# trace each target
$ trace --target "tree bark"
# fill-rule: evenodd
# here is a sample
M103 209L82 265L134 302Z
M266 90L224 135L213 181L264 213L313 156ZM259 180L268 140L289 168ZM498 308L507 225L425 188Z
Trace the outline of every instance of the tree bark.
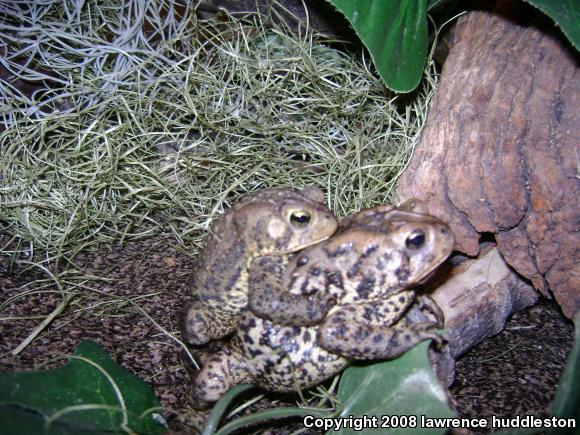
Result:
M551 291L567 316L571 318L580 310L580 208L578 204L580 185L578 140L580 136L580 113L577 103L580 93L579 57L564 37L545 17L519 2L498 2L494 11L473 11L459 18L452 38L450 51L442 71L439 90L431 105L427 123L410 164L399 181L397 192L401 200L416 197L425 199L432 213L450 223L456 234L456 249L470 256L479 255L481 234L495 237L499 251L508 264L547 298Z
M449 344L450 355L454 360L463 353L485 338L498 333L502 330L507 319L511 313L534 304L538 298L538 293L507 266L496 247L492 245L484 250L477 260L469 259L454 267L445 277L445 281L433 282L430 287L436 287L431 296L444 313L446 331Z

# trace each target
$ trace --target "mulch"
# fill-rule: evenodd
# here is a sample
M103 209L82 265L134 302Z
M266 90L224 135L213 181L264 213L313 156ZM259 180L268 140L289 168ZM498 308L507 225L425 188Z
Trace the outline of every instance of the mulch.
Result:
M165 329L171 332L178 332L178 312L190 296L186 285L189 272L194 264L194 256L179 247L171 233L159 237L113 245L95 252L80 253L72 260L78 269L105 280L87 282L93 291L84 291L71 301L69 308L52 322L32 343L16 356L10 354L62 300L58 292L33 294L18 298L4 308L0 315L11 319L0 322L0 370L4 372L54 367L62 364L62 360L51 361L54 357L70 354L82 340L89 339L101 344L120 365L128 369L152 386L175 429L184 428L179 422L189 408L187 400L189 380L179 358L179 346L130 304L119 304L119 298L137 298L135 303ZM571 322L564 318L554 301L543 301L535 306L512 316L503 332L485 340L467 353L457 363L456 381L450 390L461 417L485 418L521 416L532 413L538 416L548 416L556 385L573 342L573 327ZM47 277L39 271L12 264L9 256L0 256L0 297L2 301L33 289L32 280ZM0 233L0 246L4 246L10 238L6 233ZM39 316L33 319L18 319L24 316Z

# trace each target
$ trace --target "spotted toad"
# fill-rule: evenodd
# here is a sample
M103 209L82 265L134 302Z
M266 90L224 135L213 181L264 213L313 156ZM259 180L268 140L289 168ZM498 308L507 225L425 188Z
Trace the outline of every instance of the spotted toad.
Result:
M407 269L403 258L396 261L379 257L375 252L381 243L378 233L393 237L399 234L406 237L405 241L407 250L418 249L415 255L409 256L410 270L418 270L431 261L425 257L430 251L423 246L425 242L425 232L418 225L415 232L400 227L410 223L419 223L430 220L426 203L417 199L412 199L396 207L386 205L376 206L353 214L343 219L333 240L299 253L288 266L285 260L289 257L265 258L254 267L252 283L252 294L249 301L249 308L254 314L280 325L306 326L319 323L337 298L346 303L379 298L411 286L407 281L417 277L405 276ZM353 265L344 278L344 269L351 261ZM394 251L391 255L405 256L404 251ZM348 236L339 236L347 231ZM392 270L384 265L391 265Z
M286 254L294 252L326 239L337 230L337 220L323 203L323 192L315 187L301 191L285 188L272 188L261 190L246 196L223 214L212 224L208 238L192 274L191 287L198 299L186 306L181 315L181 329L184 340L191 345L203 345L209 341L226 336L235 330L240 316L248 301L248 267L254 259L261 256Z

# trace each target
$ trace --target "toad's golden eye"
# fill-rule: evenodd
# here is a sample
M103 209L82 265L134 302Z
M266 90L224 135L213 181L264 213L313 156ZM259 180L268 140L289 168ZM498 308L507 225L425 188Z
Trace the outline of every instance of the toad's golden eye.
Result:
M407 238L405 242L407 248L411 250L416 250L421 248L425 243L426 237L425 238L425 233L421 230L415 230Z
M301 228L307 226L311 221L312 217L310 212L300 211L295 211L290 214L290 221L293 226Z

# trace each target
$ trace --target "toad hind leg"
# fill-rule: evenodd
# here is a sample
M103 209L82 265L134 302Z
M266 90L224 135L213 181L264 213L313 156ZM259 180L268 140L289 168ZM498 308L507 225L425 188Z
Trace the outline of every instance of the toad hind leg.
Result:
M383 328L391 326L401 319L415 300L415 292L411 290L404 290L380 299L374 299L347 305L345 305L339 309L348 311L352 319L359 319L358 322L363 322L370 325Z
M355 338L351 341L346 339L344 335L338 332L340 329L327 328L323 331L319 330L318 340L321 347L344 356L362 360L379 359L392 359L401 355L422 341L432 339L439 345L444 339L433 331L435 324L431 323L412 323L403 319L393 326L383 329L366 325L351 325L351 333L355 334ZM356 342L353 347L352 341Z
M361 321L360 310L372 310L377 306L376 302L371 306L362 304L354 310L347 306L343 307L328 317L318 331L318 341L321 347L346 357L357 359L392 359L402 354L421 341L432 339L439 345L443 339L432 330L438 325L432 322L414 322L408 319L406 315L393 324L391 318L391 324L377 324L377 322Z
M243 383L255 383L247 368L246 361L234 339L228 346L207 360L202 368L197 374L192 387L192 406L197 409L202 409L206 408L221 398L228 390L236 385Z

